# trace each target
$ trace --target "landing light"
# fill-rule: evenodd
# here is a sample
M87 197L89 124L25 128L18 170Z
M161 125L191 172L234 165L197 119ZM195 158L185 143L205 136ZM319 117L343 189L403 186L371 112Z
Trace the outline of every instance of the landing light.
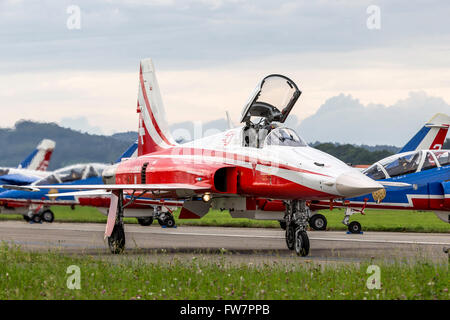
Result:
M209 202L211 199L212 198L210 193L206 193L202 196L202 200L205 202Z

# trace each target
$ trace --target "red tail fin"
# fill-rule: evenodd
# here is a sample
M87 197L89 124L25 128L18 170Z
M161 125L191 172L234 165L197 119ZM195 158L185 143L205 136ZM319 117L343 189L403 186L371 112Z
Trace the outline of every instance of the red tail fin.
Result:
M150 153L174 146L176 144L170 133L165 116L165 112L161 97L157 79L156 79L154 66L151 59L143 59L140 64L139 89L137 111L139 114L139 130L138 155L141 155Z

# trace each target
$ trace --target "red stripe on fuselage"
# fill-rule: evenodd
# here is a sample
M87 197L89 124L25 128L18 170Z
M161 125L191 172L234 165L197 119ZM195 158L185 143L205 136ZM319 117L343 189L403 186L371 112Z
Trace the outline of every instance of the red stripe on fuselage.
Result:
M167 149L157 152L151 154L150 157L154 157L170 155L174 155L174 157L180 155L189 156L193 156L212 157L220 159L221 158L225 159L229 161L239 161L251 164L260 165L304 173L330 177L329 175L298 168L257 158L246 155L242 155L223 151L219 151L206 149L191 148L177 147ZM191 159L194 161L196 159Z

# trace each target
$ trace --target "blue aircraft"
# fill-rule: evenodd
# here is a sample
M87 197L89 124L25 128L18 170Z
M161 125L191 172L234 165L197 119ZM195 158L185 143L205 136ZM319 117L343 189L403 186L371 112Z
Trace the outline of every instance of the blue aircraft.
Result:
M49 194L60 193L57 189L48 191L44 190L36 192L25 191L28 190L33 190L34 186L62 184L62 185L79 184L103 184L102 177L103 170L110 165L107 164L90 163L86 164L78 164L62 168L47 174L43 177L34 179L31 184L11 185L6 186L8 190L0 193L0 213L22 214L27 221L39 222L43 220L51 223L54 219L54 215L50 208L51 205L67 205L74 206L80 204L79 199L72 196L62 196L55 198L50 197ZM137 152L137 141L116 160L116 163L135 156ZM89 198L89 202L81 203L81 205L85 205L94 204L95 207L104 201L100 198ZM61 193L68 193L77 191L79 190L65 190ZM17 190L13 190L16 186Z
M348 198L333 202L321 201L311 203L310 209L312 210L310 224L313 229L320 230L325 230L327 222L324 216L315 212L320 209L338 207L346 209L343 222L351 233L360 233L362 228L360 223L356 221L349 222L350 216L356 213L364 213L365 208L434 211L438 218L445 222L450 223L450 180L450 150L440 150L444 143L450 122L450 117L444 114L438 113L420 129L406 145L397 154L378 161L362 171L368 176L375 180L384 182L385 188L374 193L352 198ZM388 186L385 182L394 182L397 186Z

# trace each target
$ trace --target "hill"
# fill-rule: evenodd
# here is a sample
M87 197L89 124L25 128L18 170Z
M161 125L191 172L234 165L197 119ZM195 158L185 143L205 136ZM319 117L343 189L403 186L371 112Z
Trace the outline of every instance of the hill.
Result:
M128 148L131 143L111 136L92 135L61 127L55 123L40 123L29 121L20 121L16 123L14 128L0 128L0 150L2 150L0 158L0 166L16 167L37 145L39 141L45 138L50 138L56 142L56 147L52 159L50 163L49 170L53 170L71 164L93 162L109 163L113 162Z

